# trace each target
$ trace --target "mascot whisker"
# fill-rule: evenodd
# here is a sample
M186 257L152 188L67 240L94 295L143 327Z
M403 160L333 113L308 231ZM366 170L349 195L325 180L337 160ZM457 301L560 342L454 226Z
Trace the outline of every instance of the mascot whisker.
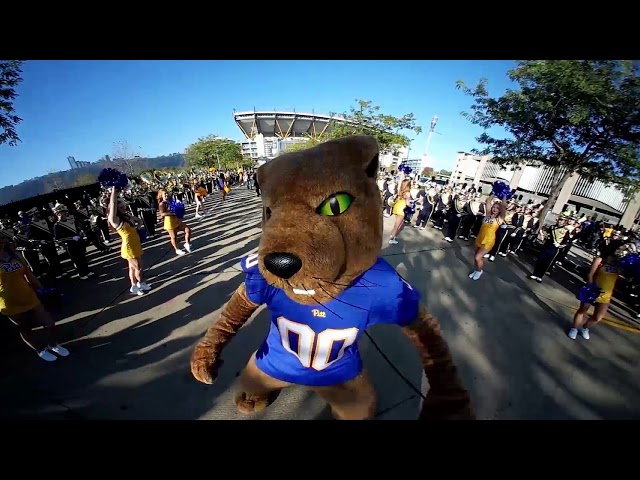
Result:
M238 379L235 401L239 412L252 413L266 409L278 391L292 385L309 386L330 405L334 417L338 419L372 419L376 411L376 393L360 357L357 341L368 328L378 323L397 324L417 349L430 387L420 413L420 419L474 419L470 397L461 380L438 322L421 303L419 292L405 280L380 256L383 230L382 204L376 181L379 164L379 148L375 137L359 135L326 142L306 150L282 155L257 169L257 177L262 191L263 213L263 231L257 253L244 257L241 262L245 278L196 347L191 358L191 372L198 381L209 384L216 380L224 348L263 303L271 313L270 331L259 350L254 353Z

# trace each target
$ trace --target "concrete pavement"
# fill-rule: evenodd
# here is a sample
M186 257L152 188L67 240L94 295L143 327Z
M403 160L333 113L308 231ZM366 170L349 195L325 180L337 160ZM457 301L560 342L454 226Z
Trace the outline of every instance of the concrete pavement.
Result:
M218 195L208 202L219 207L214 216L198 223L190 208L186 220L194 230L194 253L177 258L168 244L166 234L145 244L144 261L153 290L143 297L131 297L118 247L109 255L91 254L92 268L98 275L94 282L69 279L61 286L73 295L60 326L72 356L50 363L43 362L25 348L11 325L4 325L0 388L11 393L0 400L1 418L139 419L330 419L325 403L305 388L285 389L271 407L259 414L247 417L236 413L231 386L236 376L268 331L268 312L260 310L224 352L225 365L217 382L210 387L195 382L189 371L189 358L194 346L241 280L238 259L257 248L260 232L260 206L254 192L238 186L221 207ZM405 228L397 245L387 245L391 222L386 218L383 256L420 290L429 309L441 322L480 419L640 419L640 331L629 331L605 323L593 328L591 340L570 340L564 333L577 305L574 295L550 277L541 284L528 280L527 259L499 259L487 264L484 275L477 283L468 279L472 255L471 242L446 243L440 231ZM397 328L380 325L368 333L403 376L399 376L365 335L361 341L362 354L379 392L379 419L415 419L422 400L414 389L429 390L415 351ZM633 329L632 320L621 317L617 320Z

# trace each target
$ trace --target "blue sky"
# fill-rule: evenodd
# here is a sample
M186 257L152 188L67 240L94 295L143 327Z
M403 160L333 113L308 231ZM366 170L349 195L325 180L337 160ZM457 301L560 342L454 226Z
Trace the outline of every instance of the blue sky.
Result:
M357 98L370 100L381 107L381 112L397 115L413 112L424 131L411 144L411 157L419 157L424 152L430 120L434 114L440 119L430 147L435 169L452 168L457 151L467 151L476 146L475 137L482 131L463 118L459 113L469 108L470 100L454 88L458 78L473 85L482 77L488 78L491 95L500 93L510 85L505 72L514 65L512 61L422 61L30 61L26 63L15 106L23 121L17 129L22 141L17 147L0 146L0 160L5 167L0 186L15 184L53 170L68 170L67 156L74 156L76 160L93 161L113 151L115 142L125 141L141 150L142 155L150 157L182 151L201 136L214 134L240 140L242 135L232 118L233 110L292 110L325 114L347 111Z

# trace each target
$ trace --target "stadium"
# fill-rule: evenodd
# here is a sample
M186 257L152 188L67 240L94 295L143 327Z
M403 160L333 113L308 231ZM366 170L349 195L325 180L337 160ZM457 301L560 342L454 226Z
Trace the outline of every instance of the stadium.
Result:
M241 142L242 154L258 160L267 161L286 151L291 145L312 138L320 138L330 131L332 122L345 122L344 118L312 113L303 113L279 111L250 111L234 113L234 120L242 132L246 140Z
M258 111L234 112L234 120L245 137L245 141L240 142L243 155L257 160L259 164L266 162L285 152L291 145L312 138L320 139L332 130L332 123L344 123L348 121L342 117L316 114L281 111ZM408 148L401 148L397 156L386 154L380 156L380 162L382 166L398 165L401 161L406 160L408 153Z

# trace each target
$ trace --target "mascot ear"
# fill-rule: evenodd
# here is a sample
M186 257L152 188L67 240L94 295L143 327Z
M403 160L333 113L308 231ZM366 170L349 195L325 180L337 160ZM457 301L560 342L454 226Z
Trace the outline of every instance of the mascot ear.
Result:
M359 163L359 167L363 168L367 176L371 178L376 178L379 167L379 146L376 138L369 135L354 135L332 141L335 145L343 147L356 154L346 156L346 158Z

